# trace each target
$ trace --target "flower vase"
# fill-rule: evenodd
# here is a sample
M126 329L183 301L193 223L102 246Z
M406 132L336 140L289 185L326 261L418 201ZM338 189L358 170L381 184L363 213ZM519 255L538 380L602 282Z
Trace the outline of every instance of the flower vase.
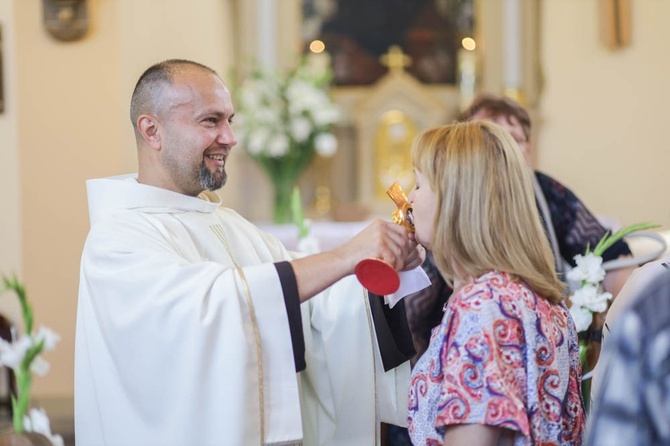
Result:
M52 442L44 435L32 432L26 432L20 433L14 432L11 432L0 435L0 446L53 446Z
M291 193L296 181L295 179L291 178L277 177L274 182L274 204L273 221L277 224L286 224L292 222L291 205Z

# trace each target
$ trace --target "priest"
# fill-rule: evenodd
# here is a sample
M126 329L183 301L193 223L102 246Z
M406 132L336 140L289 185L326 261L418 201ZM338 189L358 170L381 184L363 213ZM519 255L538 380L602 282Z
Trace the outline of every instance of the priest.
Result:
M231 209L223 208L214 191L226 183L225 162L236 142L231 126L234 110L229 90L213 70L190 60L169 60L150 67L139 79L132 96L130 113L138 148L139 174L87 181L91 228L82 254L76 334L75 375L75 426L77 443L83 445L365 445L379 444L379 422L405 424L409 358L414 354L401 303L391 309L361 287L352 275L356 263L366 258L380 258L398 270L419 267L425 254L402 227L378 219L347 243L332 251L300 258L289 253L275 238L262 232Z

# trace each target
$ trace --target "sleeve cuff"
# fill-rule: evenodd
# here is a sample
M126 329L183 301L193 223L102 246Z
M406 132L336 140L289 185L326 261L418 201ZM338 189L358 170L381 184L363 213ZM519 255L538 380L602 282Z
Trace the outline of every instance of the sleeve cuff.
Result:
M283 292L285 305L288 318L296 372L300 372L306 368L305 355L305 346L300 306L300 302L296 277L290 263L285 261L274 264L278 274Z
M382 303L383 297L368 292L371 311L374 323L375 330L380 353L385 371L388 371L400 365L414 356L416 352L412 340L411 334L407 320L405 309L404 300L402 300L392 308Z

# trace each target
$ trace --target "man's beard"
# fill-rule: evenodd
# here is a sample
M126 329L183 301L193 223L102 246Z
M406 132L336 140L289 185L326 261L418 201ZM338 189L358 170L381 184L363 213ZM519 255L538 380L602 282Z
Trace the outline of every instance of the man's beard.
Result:
M211 172L207 166L205 161L203 160L199 171L199 175L200 183L202 187L208 190L213 191L217 190L221 188L226 184L227 178L227 174L225 171L225 165L220 168L218 168L215 172Z

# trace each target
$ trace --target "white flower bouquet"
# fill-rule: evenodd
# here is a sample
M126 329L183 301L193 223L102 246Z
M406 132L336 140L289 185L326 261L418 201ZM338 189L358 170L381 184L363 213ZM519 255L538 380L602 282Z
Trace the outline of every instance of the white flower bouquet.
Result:
M579 254L575 256L576 266L567 273L567 280L580 283L580 287L570 297L570 311L578 332L583 332L587 330L593 321L593 313L605 312L612 297L611 293L602 291L601 283L605 276L605 271L602 266L603 261L602 256L605 251L617 241L634 232L658 227L658 225L647 223L637 223L621 229L612 234L607 232L592 251L588 248L584 255Z
M257 162L270 178L275 188L275 223L290 223L290 199L292 189L301 174L316 154L326 157L332 156L337 151L337 140L330 130L340 117L340 111L328 95L327 90L331 77L330 71L308 63L307 59L303 59L293 71L285 73L257 70L241 83L237 91L236 103L237 109L235 129L239 142L249 155Z
M60 340L60 336L52 330L43 326L34 334L33 329L33 308L27 300L25 289L16 276L9 278L3 276L3 287L0 292L13 291L18 297L21 308L25 334L18 336L13 331L11 343L0 338L0 365L11 368L15 374L17 385L17 394L12 396L13 429L16 433L33 432L44 435L56 446L63 445L62 436L52 434L48 418L42 409L32 409L28 412L32 379L32 372L43 377L49 370L49 363L40 356L45 351L54 350L56 343Z

